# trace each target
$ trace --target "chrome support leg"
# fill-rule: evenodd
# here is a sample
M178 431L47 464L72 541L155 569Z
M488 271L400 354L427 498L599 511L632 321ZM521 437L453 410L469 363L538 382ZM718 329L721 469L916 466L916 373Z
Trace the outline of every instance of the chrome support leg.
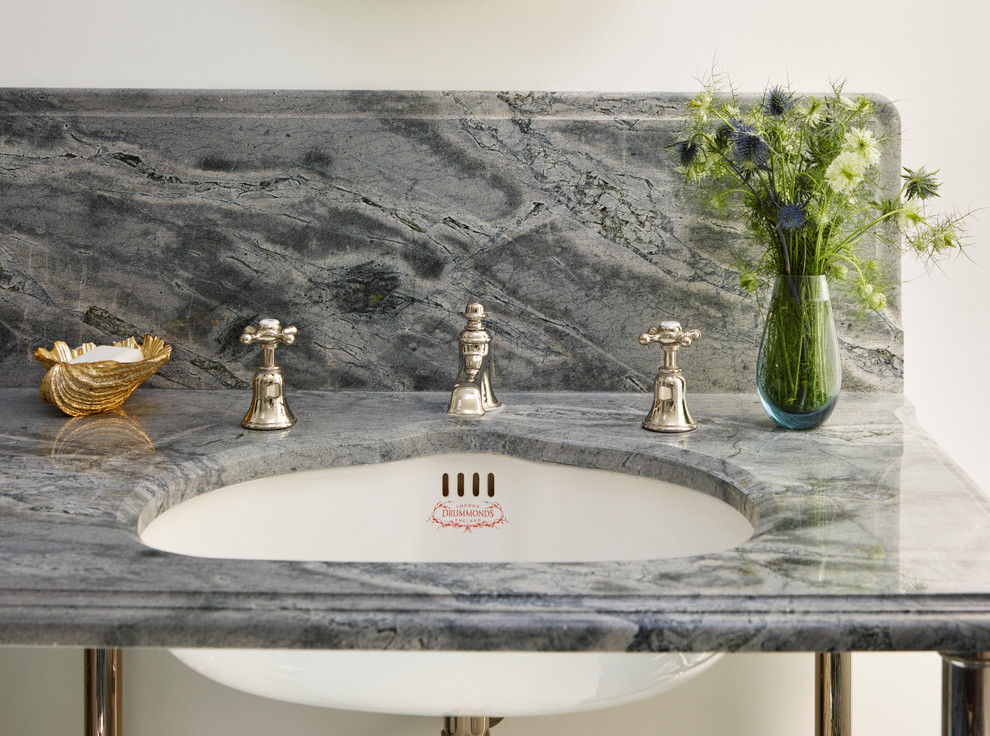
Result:
M474 717L444 717L444 726L440 736L489 736L490 732L489 729L501 722L502 718Z
M85 720L85 736L122 736L122 649L85 649L84 654Z
M816 684L815 688L816 708L816 736L851 736L851 670L850 653L826 652L816 654Z
M990 736L990 677L987 672L990 667L990 652L975 653L942 653L943 674L942 736Z

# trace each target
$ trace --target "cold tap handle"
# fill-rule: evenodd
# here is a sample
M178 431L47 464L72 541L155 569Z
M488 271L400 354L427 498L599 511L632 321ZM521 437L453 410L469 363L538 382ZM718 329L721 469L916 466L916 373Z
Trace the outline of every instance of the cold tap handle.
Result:
M263 366L269 368L274 367L274 349L280 344L290 345L295 341L298 330L293 326L282 328L280 322L274 319L261 319L257 326L250 325L244 328L239 340L241 344L247 345L258 344L263 348Z
M239 341L243 344L248 345L258 342L263 345L278 343L289 344L293 343L298 330L293 326L282 328L280 322L274 319L261 319L257 326L248 325L244 329Z

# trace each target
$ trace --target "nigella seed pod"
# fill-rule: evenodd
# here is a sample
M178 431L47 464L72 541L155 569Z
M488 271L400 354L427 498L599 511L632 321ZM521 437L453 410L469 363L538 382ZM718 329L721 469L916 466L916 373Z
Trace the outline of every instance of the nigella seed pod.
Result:
M887 298L882 292L874 292L869 299L869 307L877 312L887 306Z
M844 281L849 275L849 268L842 264L836 264L831 267L832 276L835 280Z
M739 274L740 285L742 289L748 293L755 293L759 286L759 279L756 273L749 271L744 271Z

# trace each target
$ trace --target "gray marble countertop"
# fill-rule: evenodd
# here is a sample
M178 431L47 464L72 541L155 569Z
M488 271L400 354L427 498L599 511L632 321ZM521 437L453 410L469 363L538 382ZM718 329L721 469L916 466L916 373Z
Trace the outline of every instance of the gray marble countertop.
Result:
M666 436L645 432L638 426L650 403L646 394L504 393L505 410L477 422L446 418L441 393L291 392L289 401L300 423L286 432L244 431L238 423L250 400L246 391L142 389L125 404L126 413L70 420L40 400L34 388L0 388L3 409L0 519L0 643L107 647L186 646L407 649L644 650L990 650L990 502L921 431L902 395L845 393L825 427L805 433L779 431L766 418L755 395L693 395L690 406L702 427L689 435ZM187 497L241 480L299 469L370 463L459 449L493 451L531 459L612 469L672 480L721 497L746 514L758 529L751 541L729 551L683 559L584 563L414 564L252 561L193 558L151 550L139 542L138 531L160 511Z

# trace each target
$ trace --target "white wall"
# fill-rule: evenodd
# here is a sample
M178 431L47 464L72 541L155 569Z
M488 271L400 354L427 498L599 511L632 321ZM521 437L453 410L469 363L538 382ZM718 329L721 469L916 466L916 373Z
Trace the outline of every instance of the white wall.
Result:
M904 164L941 169L945 199L962 210L987 207L990 150L985 129L989 116L986 30L990 25L990 5L966 0L884 2L865 0L781 4L778 0L598 0L169 0L152 4L129 0L0 0L0 86L393 89L691 90L715 60L747 92L785 80L798 90L822 90L830 78L847 77L850 90L877 92L897 101L904 124ZM990 416L990 382L985 379L990 351L990 279L984 266L989 214L971 226L971 257L950 262L931 274L910 260L905 261L904 325L907 333L907 392L926 427L985 489L990 489L984 417ZM812 662L809 655L731 656L683 689L642 704L577 717L505 721L497 734L577 734L646 728L667 734L791 735L810 732ZM128 734L266 734L275 729L292 734L437 733L439 722L305 709L253 699L198 680L159 652L133 652L128 658ZM854 720L859 733L933 734L938 725L938 660L933 654L857 656ZM81 698L65 671L77 667L79 652L0 649L0 731L25 734L70 733ZM197 732L178 725L176 704L207 725ZM52 681L52 697L37 694Z

